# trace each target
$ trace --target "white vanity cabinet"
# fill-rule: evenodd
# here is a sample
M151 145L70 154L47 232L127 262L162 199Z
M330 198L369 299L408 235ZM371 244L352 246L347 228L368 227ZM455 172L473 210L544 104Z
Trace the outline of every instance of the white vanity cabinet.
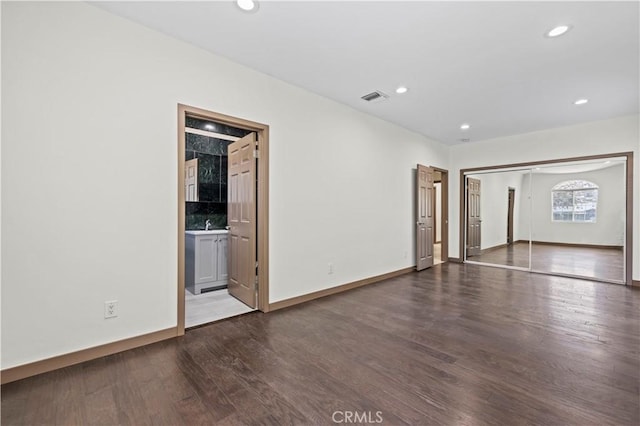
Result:
M223 287L227 285L228 274L227 273L227 230L212 230L210 231L186 231L185 240L185 286L192 294L200 294L203 289L208 289L214 287Z
M218 281L222 281L226 286L228 279L228 262L227 257L228 247L228 243L227 230L224 234L220 234L218 239L217 268L217 273Z

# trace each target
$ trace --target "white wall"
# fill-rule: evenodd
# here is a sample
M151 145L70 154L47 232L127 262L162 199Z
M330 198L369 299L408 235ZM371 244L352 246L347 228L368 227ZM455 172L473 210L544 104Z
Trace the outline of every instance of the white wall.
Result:
M481 231L481 249L485 249L505 245L507 241L508 199L508 192L509 188L515 189L514 219L514 241L521 239L528 238L528 229L525 233L526 237L522 237L520 233L520 220L522 207L520 200L524 199L528 200L528 186L524 191L522 187L523 179L523 172L511 171L468 175L472 178L479 179L481 183L480 188L481 195L480 199Z
M588 172L563 174L539 173L533 173L533 184L531 188L533 203L531 226L532 237L533 241L554 242L615 246L624 246L625 194L624 182L625 176L623 163L607 168ZM582 223L552 222L551 217L551 192L553 187L559 183L576 179L582 179L590 181L599 186L596 223Z
M83 3L56 3L2 2L2 369L121 339L175 326L177 299L177 103L183 103L271 125L270 146L270 301L273 302L414 265L414 236L413 170L418 162L448 169L448 148L416 134L233 63ZM119 318L103 320L103 302L118 299ZM327 262L335 264L335 274L328 275Z
M273 302L414 265L414 171L417 162L450 170L450 256L458 257L458 174L459 168L633 150L638 171L638 116L447 148L421 136L241 66L83 3L2 2L2 209L1 213L2 297L2 369L175 326L177 277L177 103L183 103L271 125L270 238L270 301ZM103 320L103 302L118 299L119 318ZM634 279L640 279L638 239L634 240ZM634 235L638 235L638 196L634 203ZM335 264L335 274L327 275L327 262Z
M633 245L633 280L640 280L640 266L639 211L638 170L640 170L640 150L639 115L629 116L519 135L453 146L450 151L451 167L450 174L451 178L450 213L451 222L450 231L450 256L459 258L459 247L457 243L459 235L459 207L458 198L460 193L459 174L460 169L536 161L633 151L634 158Z

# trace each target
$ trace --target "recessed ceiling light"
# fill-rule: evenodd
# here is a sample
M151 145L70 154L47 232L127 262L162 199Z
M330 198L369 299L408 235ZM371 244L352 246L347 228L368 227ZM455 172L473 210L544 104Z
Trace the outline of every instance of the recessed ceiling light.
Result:
M470 127L471 126L467 123L463 123L460 127L461 130L468 130Z
M205 124L205 129L210 130L214 130L214 126L211 124Z
M561 25L555 27L546 33L546 36L551 38L560 36L564 34L570 30L572 28L568 25Z
M583 105L587 103L588 103L588 99L579 99L574 102L575 105Z
M604 165L605 164L609 164L612 162L610 161L605 161Z
M236 0L236 3L238 7L242 10L246 12L252 12L252 13L257 11L259 7L259 3L255 0Z
M408 90L408 88L404 86L401 86L396 89L396 93L401 94L406 93Z

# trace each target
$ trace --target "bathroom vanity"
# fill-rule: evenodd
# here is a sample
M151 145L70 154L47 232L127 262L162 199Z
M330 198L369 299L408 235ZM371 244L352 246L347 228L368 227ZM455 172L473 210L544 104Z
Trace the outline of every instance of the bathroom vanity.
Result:
M192 294L201 294L203 290L222 288L226 287L228 279L227 264L227 260L228 230L212 230L204 231L200 231L185 231L185 286Z

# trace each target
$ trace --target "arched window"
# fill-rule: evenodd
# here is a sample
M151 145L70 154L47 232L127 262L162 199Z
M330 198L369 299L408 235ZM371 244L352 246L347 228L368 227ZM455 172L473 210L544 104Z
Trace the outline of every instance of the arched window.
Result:
M598 186L591 182L584 180L570 180L559 183L552 188L552 221L559 222L596 222L596 216L598 196Z

